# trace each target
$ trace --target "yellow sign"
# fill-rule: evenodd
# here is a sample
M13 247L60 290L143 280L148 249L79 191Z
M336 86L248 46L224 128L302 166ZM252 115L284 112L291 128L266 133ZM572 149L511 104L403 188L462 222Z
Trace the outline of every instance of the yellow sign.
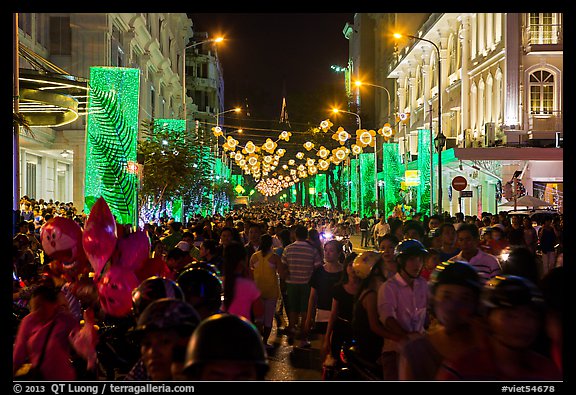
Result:
M235 187L235 191L239 194L243 194L245 191L245 189L239 184Z
M419 170L406 170L405 173L405 185L408 186L416 186L420 185L420 183Z

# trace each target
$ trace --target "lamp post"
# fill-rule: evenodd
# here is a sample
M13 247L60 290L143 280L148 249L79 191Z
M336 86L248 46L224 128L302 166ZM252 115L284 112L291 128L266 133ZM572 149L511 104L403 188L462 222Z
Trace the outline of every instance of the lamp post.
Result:
M435 139L438 152L438 215L443 213L442 201L443 199L442 182L442 164L441 160L442 150L446 141L446 137L443 135L441 127L442 123L441 116L442 118L441 100L442 96L441 81L441 56L439 47L433 42L427 39L411 35L403 35L395 32L394 36L395 38L408 37L417 40L426 42L432 45L435 49L437 53L437 57L438 67L437 66L438 76L438 131Z
M362 129L360 116L356 113L343 110L340 110L336 108L333 108L332 111L334 113L341 113L339 112L350 114L356 116L358 123L359 130L360 129ZM357 164L357 169L358 177L359 181L357 191L358 189L357 198L357 206L359 209L360 203L360 184L361 186L360 180L361 176L360 174L360 170L359 161ZM361 215L360 210L358 210L358 214ZM351 204L348 205L351 207Z
M375 218L378 219L379 215L379 202L378 183L377 160L377 136L375 136L374 159L375 174L374 177L375 199ZM367 83L360 81L355 81L355 85L359 87L364 85L375 87L383 90L387 93L388 103L387 122L391 121L390 120L391 110L391 98L389 90L383 86L375 84Z
M188 45L183 48L182 59L182 84L183 116L186 123L187 123L187 117L186 94L186 50L209 42L213 42L218 43L223 41L225 39L222 37L217 37L217 38L205 40Z

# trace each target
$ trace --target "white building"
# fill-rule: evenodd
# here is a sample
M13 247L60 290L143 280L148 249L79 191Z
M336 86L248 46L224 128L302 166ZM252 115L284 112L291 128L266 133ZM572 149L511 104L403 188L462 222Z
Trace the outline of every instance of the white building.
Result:
M410 114L407 123L396 125L396 140L410 161L418 153L417 138L418 130L432 128L434 136L438 129L438 93L441 93L441 129L447 140L444 148L448 161L442 160L442 209L452 214L461 211L468 215L480 215L482 211L495 212L500 210L498 199L502 184L506 184L518 170L527 194L539 197L562 209L563 173L563 124L562 120L563 92L563 13L435 13L431 14L364 14L370 17L355 18L354 32L358 33L357 45L373 42L367 48L375 53L373 63L367 62L356 65L357 79L369 74L376 85L390 87L395 114ZM451 190L451 180L459 174L468 180L467 191L472 191L472 198L464 198L459 202L457 191ZM388 100L380 99L375 106L363 111L375 111L374 118L382 123L386 116ZM433 172L432 184L433 202L437 202L437 172ZM362 31L362 25L373 33L372 37ZM405 34L401 39L392 37L395 32ZM360 106L363 93L357 90ZM351 55L355 43L351 39ZM422 39L409 38L408 34Z

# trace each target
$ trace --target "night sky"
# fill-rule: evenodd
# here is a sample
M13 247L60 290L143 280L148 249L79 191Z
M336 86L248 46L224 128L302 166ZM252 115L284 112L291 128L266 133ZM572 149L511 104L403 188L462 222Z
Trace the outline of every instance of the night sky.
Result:
M219 45L218 53L223 68L225 88L225 110L240 105L244 106L247 98L251 117L255 119L272 119L279 120L282 104L283 90L284 85L288 104L289 121L311 118L309 122L316 122L326 117L325 108L318 108L321 95L326 96L329 90L344 92L344 79L342 74L337 74L329 67L334 64L346 67L348 60L348 49L349 43L342 33L346 22L353 23L354 13L190 13L194 32L208 31L210 39L222 35L226 37L226 41ZM306 100L318 104L307 106Z

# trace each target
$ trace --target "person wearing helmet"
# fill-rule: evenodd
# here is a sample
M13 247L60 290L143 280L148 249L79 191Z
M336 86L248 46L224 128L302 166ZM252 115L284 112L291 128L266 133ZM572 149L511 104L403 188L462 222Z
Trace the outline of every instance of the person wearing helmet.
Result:
M269 368L265 347L258 329L246 318L234 314L220 313L211 316L202 321L191 336L187 346L185 363L183 372L188 380L236 381L241 380L264 380Z
M394 253L397 265L397 273L380 286L377 293L377 308L380 321L393 335L385 337L382 349L382 357L383 379L388 380L398 380L398 362L401 343L413 337L421 335L425 330L427 323L428 289L426 280L420 275L424 264L424 259L428 251L421 242L415 239L405 239L396 246Z
M136 319L137 319L146 307L152 302L158 299L165 298L172 298L182 300L184 300L184 294L179 285L174 281L167 278L156 276L152 276L141 282L139 286L132 291L132 311Z
M352 263L352 267L355 274L361 281L359 287L355 303L352 324L353 336L356 341L356 350L360 357L376 365L379 361L384 338L392 335L378 319L377 302L377 293L379 288L386 280L383 271L382 255L374 251L366 251L357 256Z
M207 263L204 265L198 263L181 273L176 281L183 291L185 300L195 308L202 319L204 319L214 314L221 312L220 308L222 303L222 298L223 288L221 279L216 275L217 270L214 266ZM212 266L212 270L208 265Z
M511 275L499 275L487 282L483 288L481 302L486 330L488 335L482 345L473 348L455 360L444 360L436 376L436 380L488 380L495 381L562 380L562 375L558 368L550 358L535 351L533 345L544 323L545 305L543 295L534 283L523 277Z
M185 379L181 374L185 356L185 349L191 334L199 324L201 320L195 309L185 301L172 298L162 298L153 301L143 310L139 317L132 335L140 343L141 361L140 366L144 371L139 373L138 377L134 376L135 371L131 371L124 380L151 380L155 381Z
M434 380L438 369L442 360L447 359L453 360L468 350L473 346L479 344L480 338L475 321L478 317L480 297L482 286L479 275L475 269L466 262L441 262L432 272L428 283L430 294L430 310L435 319L425 335L404 343L400 350L399 369L399 380Z

